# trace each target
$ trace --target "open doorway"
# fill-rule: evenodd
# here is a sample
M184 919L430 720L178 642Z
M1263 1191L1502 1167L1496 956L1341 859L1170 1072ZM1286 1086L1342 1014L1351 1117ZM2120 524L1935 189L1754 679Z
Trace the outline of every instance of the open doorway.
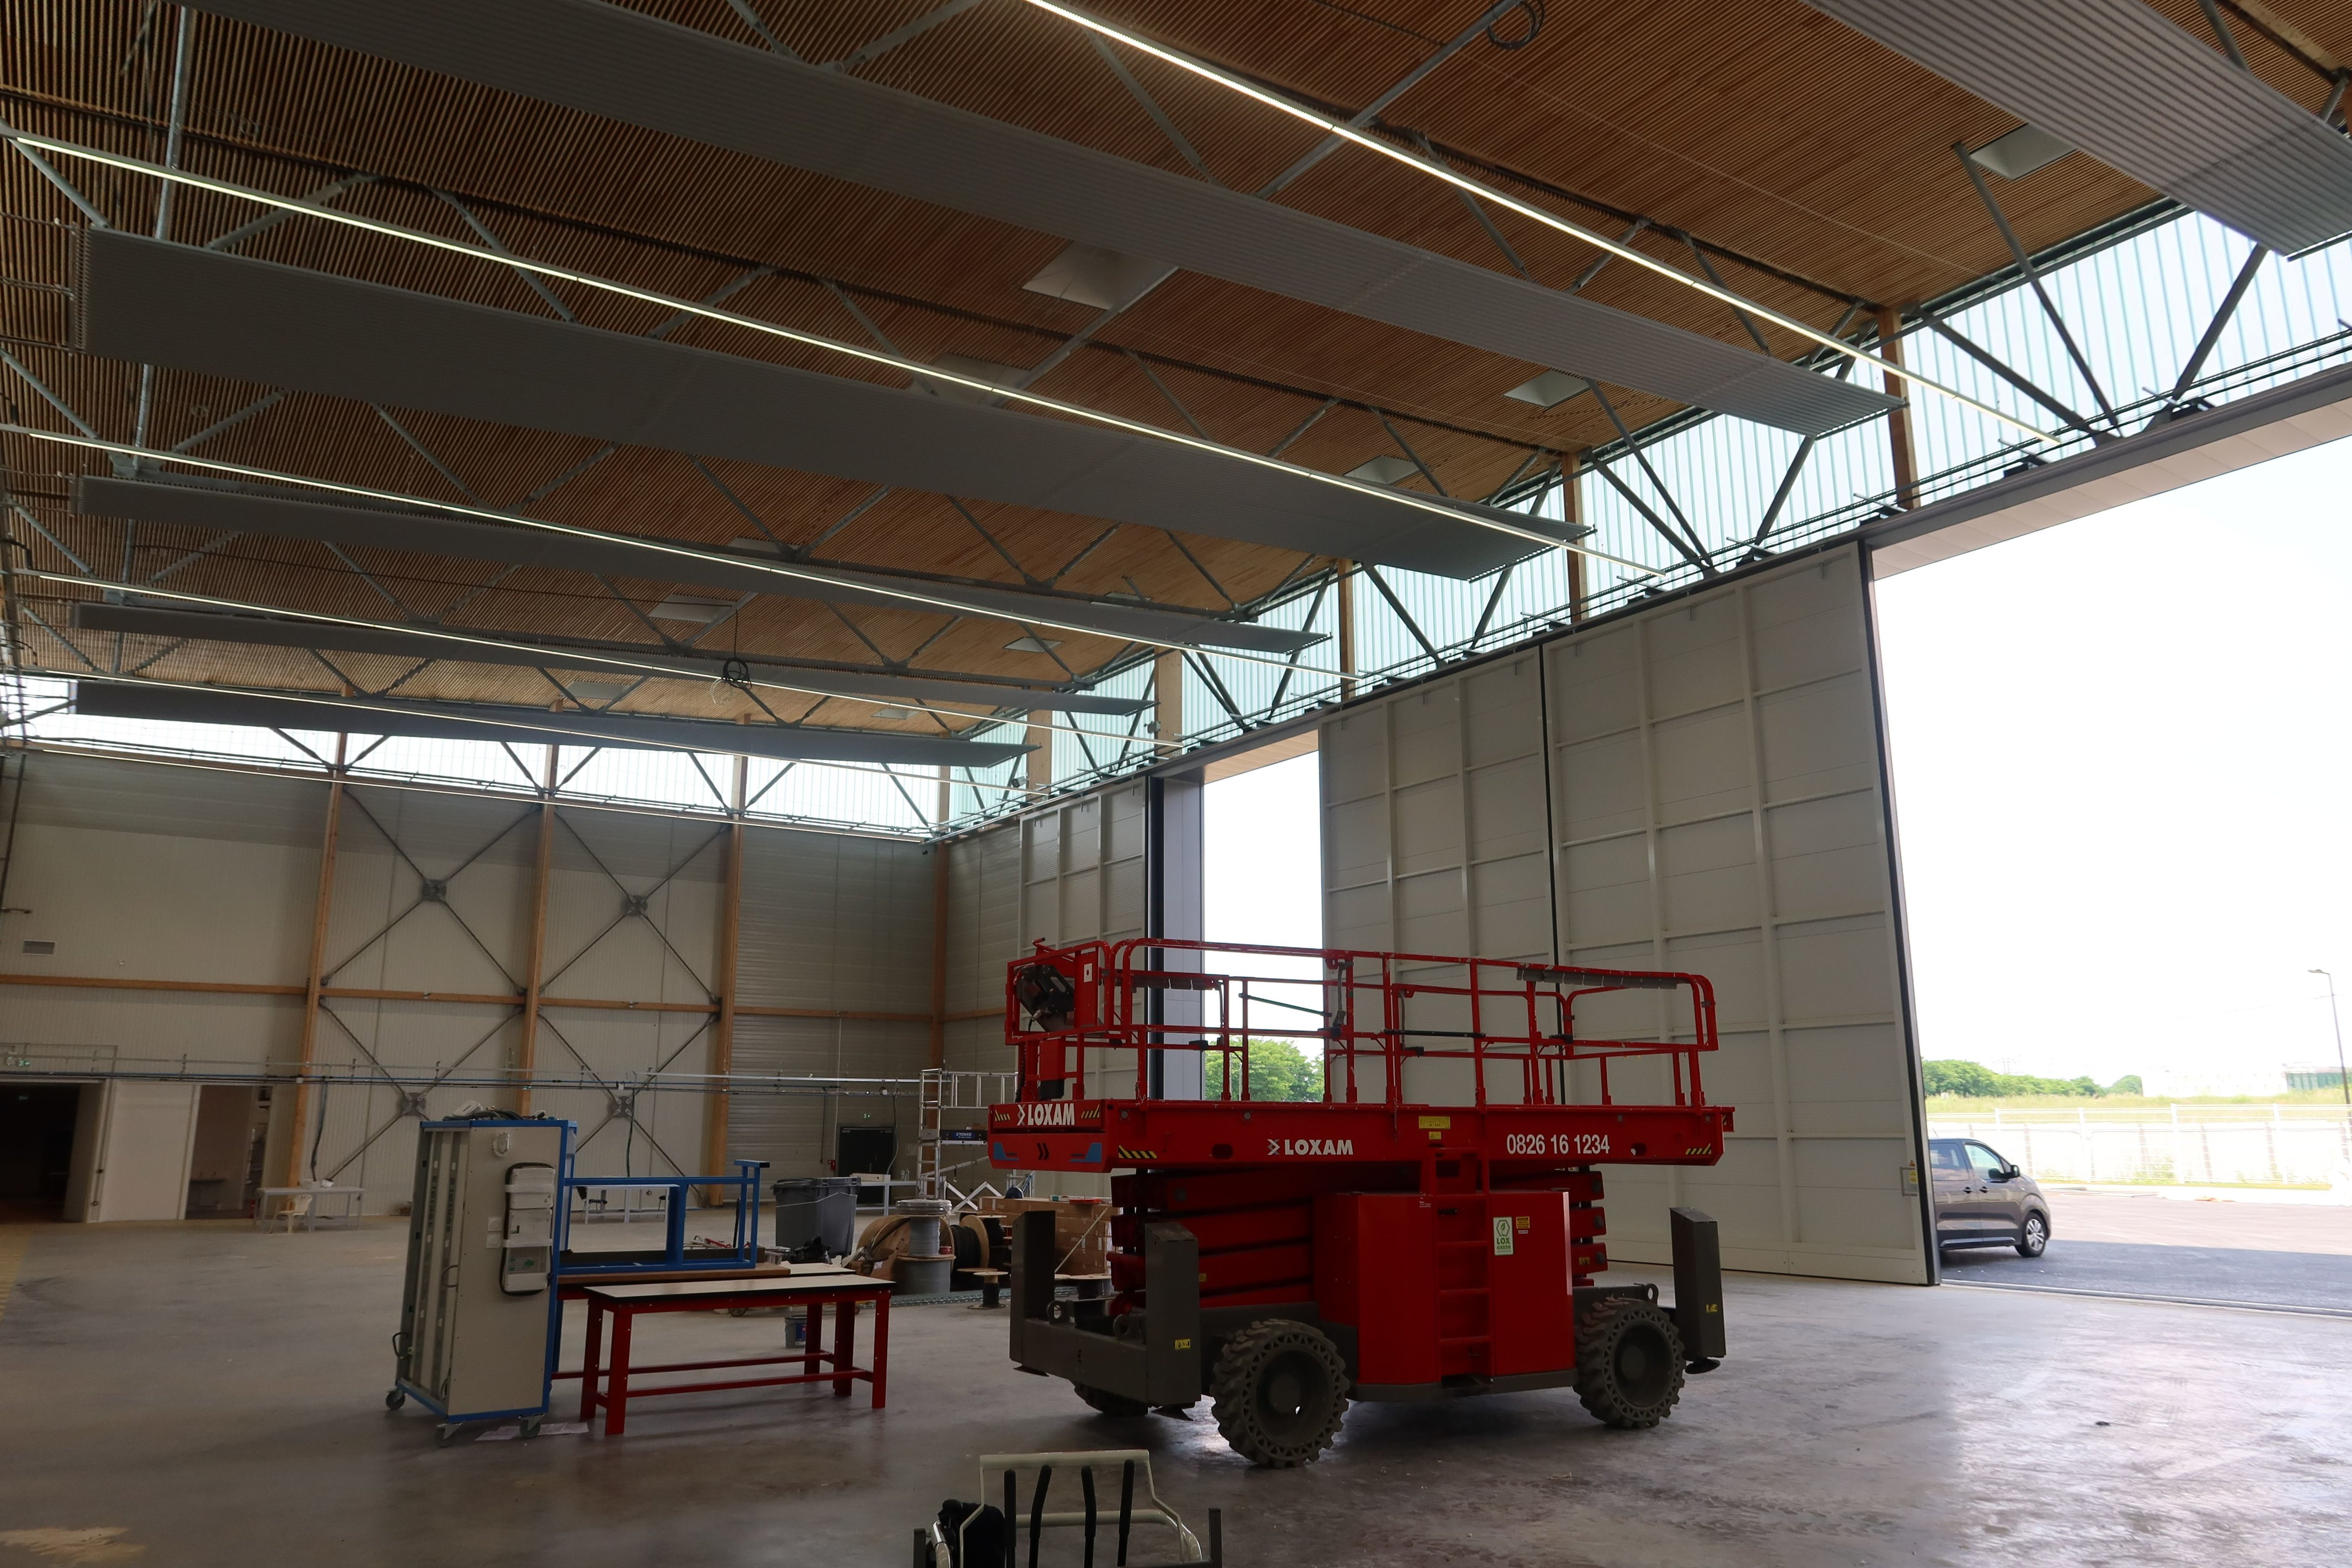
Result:
M2339 441L1882 581L1877 600L1935 1188L1948 1281L2352 1312L2352 1091L2344 1084L2332 992L2352 988L2352 826L2342 807L2352 736L2342 717L2352 690L2352 540L2340 522L2352 444Z
M74 1085L29 1084L0 1088L0 1223L49 1222L61 1219L71 1171L80 1088Z
M1214 942L1316 949L1322 945L1320 758L1311 733L1210 765L1202 795L1203 939ZM1212 971L1230 967L1254 975L1298 977L1299 985L1255 985L1255 1018L1282 1020L1272 1026L1312 1030L1321 1024L1320 967L1313 958L1265 955L1225 965L1212 952L1206 963ZM1320 1099L1323 1091L1321 1051L1313 1040L1254 1037L1249 1052L1251 1093L1259 1098Z

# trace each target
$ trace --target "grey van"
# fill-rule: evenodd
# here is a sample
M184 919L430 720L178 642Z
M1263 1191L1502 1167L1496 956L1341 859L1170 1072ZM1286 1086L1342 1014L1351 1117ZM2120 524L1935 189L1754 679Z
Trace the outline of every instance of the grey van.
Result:
M2045 1251L2052 1233L2049 1201L2035 1180L1990 1147L1976 1140L1932 1139L1929 1146L1938 1248L2011 1245L2022 1257L2038 1258Z

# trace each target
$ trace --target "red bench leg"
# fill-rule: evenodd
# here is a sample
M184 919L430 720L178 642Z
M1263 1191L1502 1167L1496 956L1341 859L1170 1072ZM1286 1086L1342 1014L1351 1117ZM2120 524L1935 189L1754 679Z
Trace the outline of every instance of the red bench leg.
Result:
M832 1385L835 1397L846 1397L850 1392L853 1379L846 1375L854 1366L855 1330L857 1304L850 1300L834 1303L835 1324L833 1366L838 1375Z
M886 1404L887 1348L890 1310L890 1299L887 1293L877 1299L877 1320L874 1331L873 1364L870 1381L872 1407L878 1410Z
M605 1436L615 1437L624 1434L634 1313L624 1310L614 1312L613 1352L607 1390L602 1401L606 1412Z
M598 1384L604 1322L604 1310L601 1301L591 1299L587 1303L588 1314L582 1378L581 1421L592 1422L598 1404Z

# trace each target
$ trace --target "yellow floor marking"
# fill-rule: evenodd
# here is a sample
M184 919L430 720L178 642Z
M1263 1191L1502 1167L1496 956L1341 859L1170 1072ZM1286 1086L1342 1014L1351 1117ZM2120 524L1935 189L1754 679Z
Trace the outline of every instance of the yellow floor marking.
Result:
M35 1227L30 1226L0 1226L0 1315L4 1315Z
M15 1547L66 1563L90 1564L124 1562L144 1553L144 1545L117 1540L127 1532L127 1527L90 1527L79 1529L46 1528L0 1531L0 1546Z

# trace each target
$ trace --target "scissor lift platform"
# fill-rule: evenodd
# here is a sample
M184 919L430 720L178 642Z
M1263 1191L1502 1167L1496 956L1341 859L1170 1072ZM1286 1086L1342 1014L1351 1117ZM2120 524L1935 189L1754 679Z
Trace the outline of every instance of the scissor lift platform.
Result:
M1003 1169L1115 1172L1111 1297L1099 1302L1055 1300L1051 1215L1024 1215L1015 1226L1011 1352L1023 1369L1067 1378L1097 1410L1126 1416L1214 1397L1220 1426L1237 1452L1265 1465L1311 1461L1334 1437L1349 1399L1422 1399L1572 1385L1595 1415L1617 1426L1653 1426L1676 1404L1685 1370L1709 1370L1724 1349L1713 1221L1675 1209L1676 1301L1661 1308L1654 1287L1607 1285L1601 1164L1712 1164L1721 1157L1734 1112L1704 1100L1699 1057L1717 1048L1713 993L1705 976L1409 954L1135 941L1038 950L1008 968L1006 1031L1018 1054L1017 1099L990 1108L991 1159ZM1254 1094L1253 1058L1272 1038L1320 1047L1321 1096L1303 1101ZM1578 1036L1578 1002L1616 1006L1615 1034Z

